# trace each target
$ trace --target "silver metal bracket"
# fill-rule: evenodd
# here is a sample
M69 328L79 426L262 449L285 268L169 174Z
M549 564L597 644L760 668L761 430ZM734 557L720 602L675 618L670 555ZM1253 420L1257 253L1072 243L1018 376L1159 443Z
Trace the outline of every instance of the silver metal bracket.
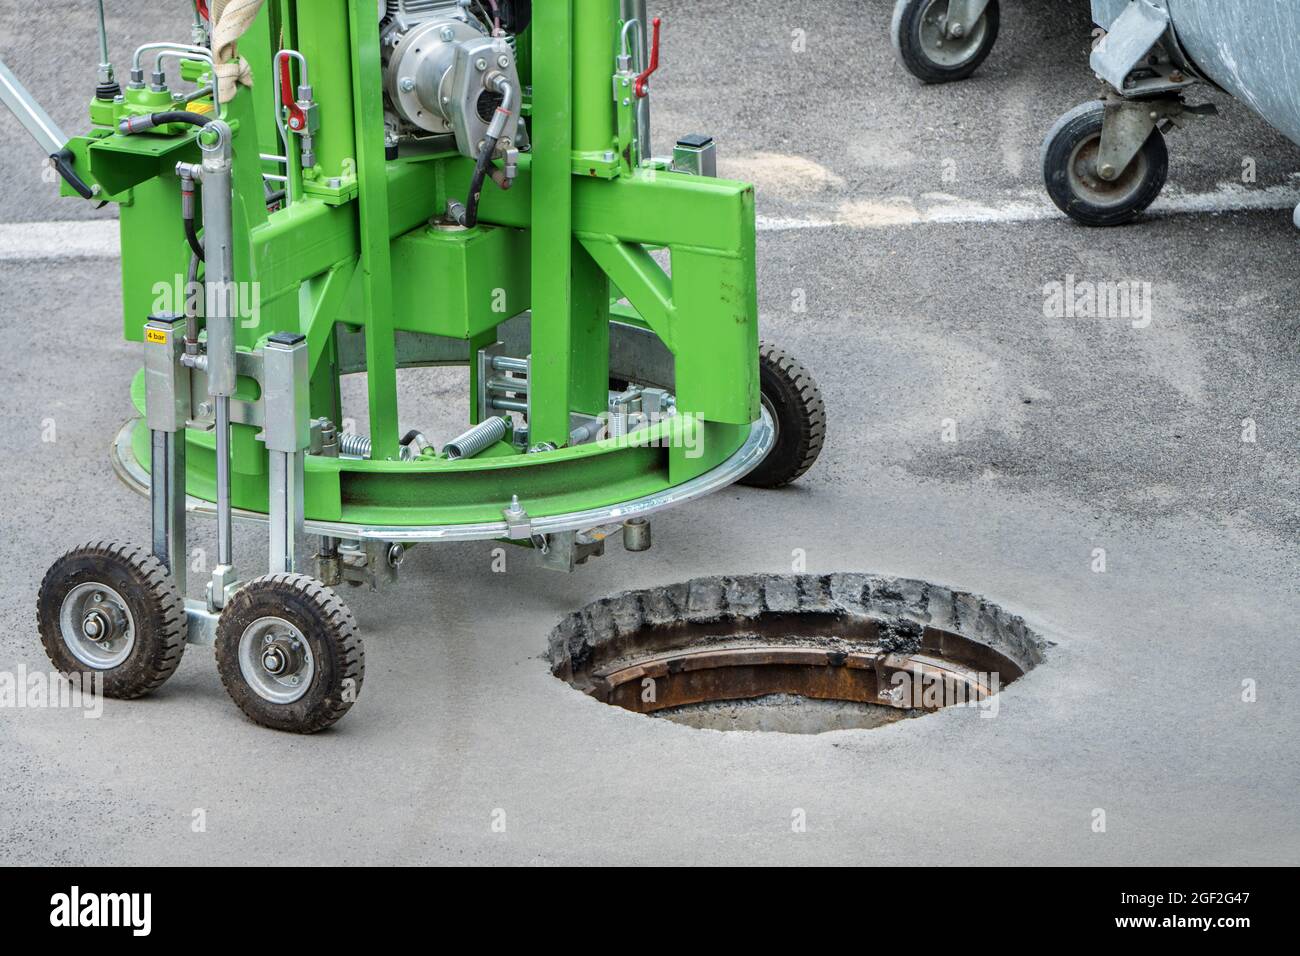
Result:
M151 317L145 326L146 423L151 434L150 492L153 553L169 570L181 595L186 591L186 548L185 427L190 414L189 370L182 362L184 351L183 317L168 314Z
M345 582L353 586L365 587L374 592L396 582L405 549L403 545L376 539L366 539L358 541L341 541L337 547L337 579L331 585ZM331 583L322 577L323 583Z
M1105 111L1097 164L1097 175L1108 183L1119 178L1130 165L1157 126L1178 125L1184 117L1216 114L1218 109L1211 104L1203 106L1188 106L1178 97L1165 97L1148 100L1132 100L1110 95L1105 102Z
M202 646L211 646L215 644L219 613L208 608L204 602L191 599L187 599L185 603L187 626L187 643Z
M311 442L308 348L305 336L297 333L280 333L270 337L263 350L263 438L268 451L269 497L269 566L272 573L297 571L296 546L304 538L304 478L305 456Z
M604 556L608 530L599 528L588 531L569 531L544 536L544 547L536 548L543 568L568 573L572 572L592 558Z
M532 538L533 533L531 520L527 512L520 503L517 495L514 495L510 507L503 509L503 514L506 524L506 536L511 540L527 540Z
M948 36L957 39L967 36L975 25L984 14L991 0L950 0L947 11L945 27Z

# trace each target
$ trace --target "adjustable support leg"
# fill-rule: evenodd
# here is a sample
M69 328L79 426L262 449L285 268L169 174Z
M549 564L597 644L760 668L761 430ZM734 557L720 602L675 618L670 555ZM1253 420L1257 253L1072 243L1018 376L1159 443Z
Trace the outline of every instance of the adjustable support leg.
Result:
M269 564L271 573L298 571L296 549L304 539L304 460L311 438L308 348L305 335L280 332L269 339L263 351L263 384L264 440L269 454Z
M181 362L184 351L183 317L171 315L152 316L145 327L146 369L146 420L151 433L151 501L153 554L168 567L181 594L186 592L185 428L190 415L190 369Z

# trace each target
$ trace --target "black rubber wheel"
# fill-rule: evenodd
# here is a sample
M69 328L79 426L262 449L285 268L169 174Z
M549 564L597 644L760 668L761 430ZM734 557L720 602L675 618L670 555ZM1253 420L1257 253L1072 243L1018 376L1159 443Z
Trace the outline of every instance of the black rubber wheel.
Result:
M37 604L39 636L49 658L59 672L102 676L104 696L121 699L137 698L156 689L176 671L185 648L186 622L184 603L167 568L146 549L103 541L72 549L54 562L41 583Z
M760 349L760 386L763 405L773 419L776 429L776 442L766 458L740 483L753 487L774 489L789 485L807 472L817 460L825 441L826 417L822 396L811 374L791 356L775 346L763 344Z
M1132 222L1155 201L1163 189L1168 177L1168 153L1163 134L1155 128L1127 169L1113 181L1101 180L1096 168L1100 147L1105 107L1100 100L1081 105L1063 116L1048 134L1042 150L1042 166L1048 193L1056 205L1071 218L1087 226L1108 227Z
M359 695L364 676L364 651L355 617L334 591L307 575L279 573L258 578L240 589L222 612L218 623L215 653L221 681L234 701L253 722L269 728L305 734L315 733L329 727L346 714Z
M892 25L892 38L899 61L911 74L925 83L936 84L963 80L972 75L986 59L996 42L1000 25L1000 9L998 0L992 0L975 24L965 26L960 37L949 36L947 22L949 0L897 0Z

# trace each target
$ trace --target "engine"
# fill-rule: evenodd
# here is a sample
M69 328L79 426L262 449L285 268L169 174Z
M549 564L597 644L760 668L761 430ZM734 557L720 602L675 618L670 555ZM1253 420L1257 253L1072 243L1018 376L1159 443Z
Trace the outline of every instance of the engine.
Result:
M386 138L390 148L438 137L454 136L457 149L466 157L477 158L491 144L494 155L505 156L526 145L526 132L519 116L522 91L517 65L515 35L527 26L531 4L517 0L389 0L381 6L381 38L386 98Z

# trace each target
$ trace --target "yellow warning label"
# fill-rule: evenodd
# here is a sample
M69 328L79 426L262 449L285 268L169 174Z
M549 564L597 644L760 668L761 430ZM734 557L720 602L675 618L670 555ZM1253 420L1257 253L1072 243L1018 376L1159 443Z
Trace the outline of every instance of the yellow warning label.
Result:
M168 341L168 337L165 331L154 329L145 329L145 335L146 341L156 344L161 344L165 345Z

